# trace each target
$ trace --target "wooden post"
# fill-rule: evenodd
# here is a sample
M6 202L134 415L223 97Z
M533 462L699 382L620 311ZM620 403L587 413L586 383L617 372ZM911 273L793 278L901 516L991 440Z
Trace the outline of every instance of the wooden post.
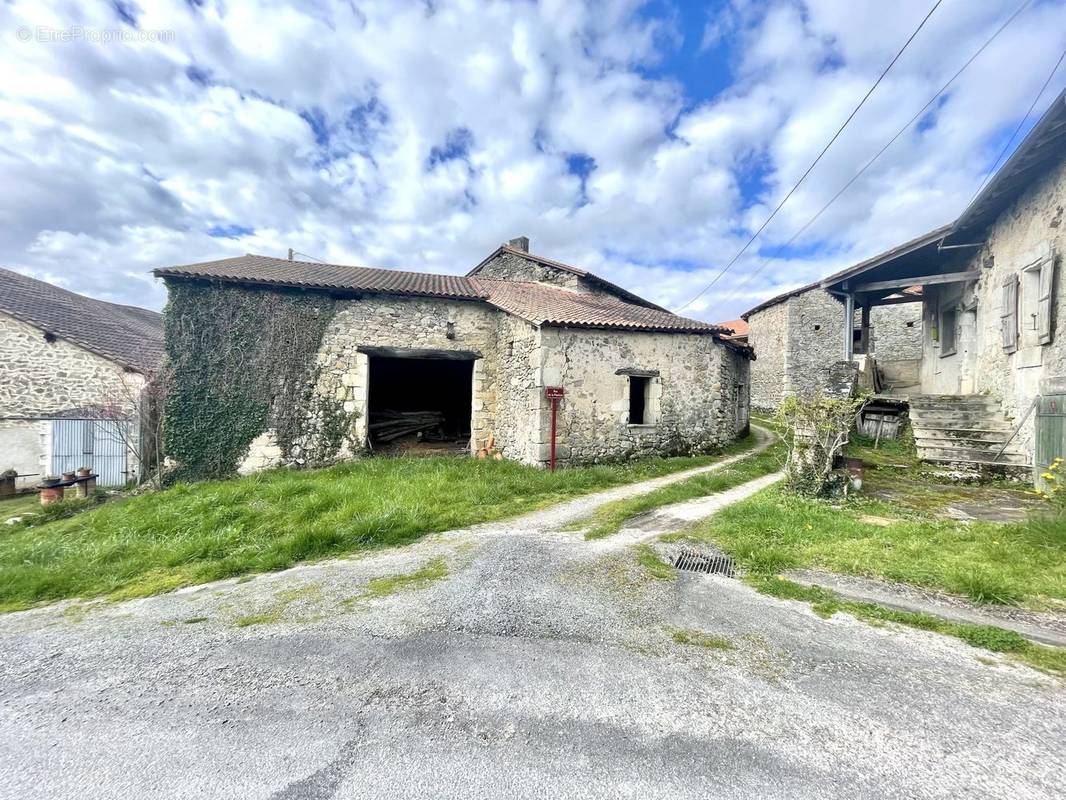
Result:
M845 295L844 302L844 316L845 320L844 331L844 355L843 360L850 363L854 360L853 343L854 313L855 307L855 295L849 292Z
M557 420L558 404L560 399L564 396L564 388L560 386L547 386L545 389L545 397L550 400L551 406L550 437L549 466L550 471L554 472L556 468L556 454Z

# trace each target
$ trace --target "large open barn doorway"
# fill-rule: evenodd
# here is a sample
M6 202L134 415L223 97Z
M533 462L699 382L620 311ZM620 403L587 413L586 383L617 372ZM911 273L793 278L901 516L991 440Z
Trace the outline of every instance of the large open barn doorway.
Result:
M468 450L471 433L473 358L441 352L411 351L411 355L398 355L394 353L369 355L368 430L371 447L376 451L397 452L452 452Z

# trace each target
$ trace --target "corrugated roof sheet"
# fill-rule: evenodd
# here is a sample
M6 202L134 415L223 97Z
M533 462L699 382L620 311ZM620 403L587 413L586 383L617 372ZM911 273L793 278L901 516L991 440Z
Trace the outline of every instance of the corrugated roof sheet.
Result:
M161 364L163 353L162 315L146 309L110 303L81 295L0 267L0 311L127 367L143 372L151 372Z
M193 278L297 288L436 297L483 301L535 324L672 332L709 333L723 332L718 326L678 316L652 305L639 305L614 296L577 292L544 284L316 263L249 255L240 257L154 270L156 275L167 278Z

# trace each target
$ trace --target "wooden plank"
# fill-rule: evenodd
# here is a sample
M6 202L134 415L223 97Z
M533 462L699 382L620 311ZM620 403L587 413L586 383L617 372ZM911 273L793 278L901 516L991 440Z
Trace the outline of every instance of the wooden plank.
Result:
M407 348L360 346L357 351L373 357L420 359L443 360L458 360L467 361L479 359L483 357L479 351L461 350L442 350Z
M903 278L859 284L854 288L854 292L869 292L884 289L901 288L975 280L979 279L982 274L979 270Z

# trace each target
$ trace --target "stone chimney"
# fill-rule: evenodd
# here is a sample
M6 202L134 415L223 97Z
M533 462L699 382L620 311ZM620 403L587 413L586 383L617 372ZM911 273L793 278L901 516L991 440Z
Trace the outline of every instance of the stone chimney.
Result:
M510 240L506 243L510 247L525 252L529 253L530 242L529 238L525 236L521 236Z

